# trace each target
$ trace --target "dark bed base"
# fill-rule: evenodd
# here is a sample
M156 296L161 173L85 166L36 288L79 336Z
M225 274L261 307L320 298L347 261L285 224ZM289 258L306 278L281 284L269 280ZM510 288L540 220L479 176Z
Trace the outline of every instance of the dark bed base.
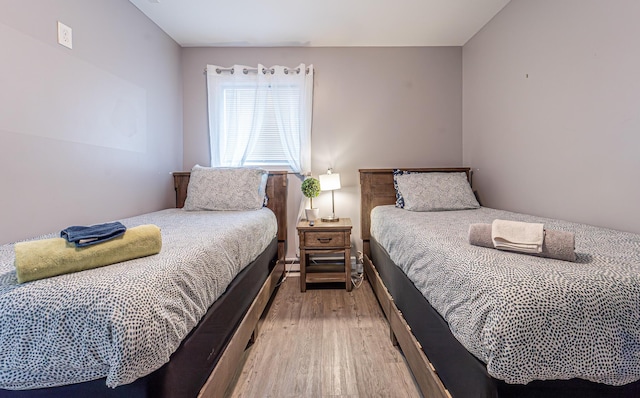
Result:
M258 293L276 265L278 246L278 242L275 238L265 251L253 262L242 270L231 283L224 294L213 304L198 325L183 341L178 349L171 357L170 362L154 372L127 385L120 386L114 389L106 387L104 379L64 386L41 389L16 391L0 390L0 397L22 398L29 397L46 398L75 397L106 398L148 398L165 397L169 398L196 397L206 382L238 327Z
M454 398L471 397L475 398L494 397L532 398L537 397L552 398L569 397L592 398L617 397L640 397L640 381L619 387L605 385L578 379L546 381L535 381L525 385L511 385L492 377L487 373L485 364L470 353L455 339L444 319L433 308L400 268L393 263L384 249L371 237L370 245L372 265L392 297L395 304L410 327L413 334L421 345L429 361L433 364L441 381Z

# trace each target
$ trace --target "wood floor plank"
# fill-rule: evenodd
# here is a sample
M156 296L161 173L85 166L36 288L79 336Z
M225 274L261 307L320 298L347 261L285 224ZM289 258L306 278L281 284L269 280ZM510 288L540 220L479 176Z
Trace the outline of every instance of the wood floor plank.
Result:
M390 341L388 324L369 285L365 282L358 288L348 293L344 288L328 289L320 285L309 286L304 294L299 291L299 278L290 275L282 284L259 325L259 332L255 343L245 351L242 368L238 370L226 396L231 398L246 397L420 397L420 393L401 353Z

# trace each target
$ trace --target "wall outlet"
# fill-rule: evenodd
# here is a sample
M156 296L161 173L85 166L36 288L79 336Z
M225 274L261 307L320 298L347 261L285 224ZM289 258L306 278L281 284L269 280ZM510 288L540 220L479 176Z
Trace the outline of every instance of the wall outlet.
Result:
M58 22L58 43L70 49L72 49L72 29L59 21Z

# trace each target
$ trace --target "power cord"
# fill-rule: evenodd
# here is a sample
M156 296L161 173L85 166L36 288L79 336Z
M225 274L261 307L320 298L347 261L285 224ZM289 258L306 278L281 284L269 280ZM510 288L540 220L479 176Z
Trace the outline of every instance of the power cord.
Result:
M352 272L351 281L353 285L357 290L362 284L364 279L363 268L363 254L361 251L357 251L355 272L354 276Z
M285 259L284 263L285 269L284 275L281 281L277 284L276 283L276 287L278 287L285 282L288 277L290 272L291 272L291 268L290 266L288 270L287 267L287 262ZM295 258L294 258L292 259L291 260L291 265L292 267L296 260Z

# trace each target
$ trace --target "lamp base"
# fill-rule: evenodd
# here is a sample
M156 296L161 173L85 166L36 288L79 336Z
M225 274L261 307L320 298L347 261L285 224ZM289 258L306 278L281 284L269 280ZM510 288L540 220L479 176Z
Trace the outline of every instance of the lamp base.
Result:
M339 217L331 216L325 216L327 217L322 217L321 220L323 222L336 222L340 220Z

